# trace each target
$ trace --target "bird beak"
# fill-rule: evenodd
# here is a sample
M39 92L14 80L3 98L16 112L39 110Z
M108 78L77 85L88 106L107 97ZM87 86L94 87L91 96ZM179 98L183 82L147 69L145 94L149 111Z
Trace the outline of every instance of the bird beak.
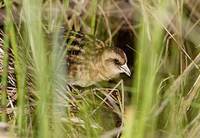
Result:
M123 64L125 65L120 66L120 70L124 73L129 76L131 75L131 72L127 65L128 64Z

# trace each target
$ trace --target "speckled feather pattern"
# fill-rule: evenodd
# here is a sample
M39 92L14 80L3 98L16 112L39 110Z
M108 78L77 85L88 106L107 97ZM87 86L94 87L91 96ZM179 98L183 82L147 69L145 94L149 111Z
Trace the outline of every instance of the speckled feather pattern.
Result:
M106 47L102 41L94 39L88 35L81 34L81 33L74 32L70 31L72 32L66 33L66 42L67 53L66 57L67 67L67 72L68 83L72 85L75 85L86 86L94 83L95 80L92 79L93 75L95 73L93 70L94 64L96 59L99 58L99 54L102 53L103 49L106 48Z
M99 81L108 80L114 77L115 77L115 70L111 70L115 68L115 66L111 67L110 62L104 62L105 58L110 57L107 59L112 59L112 57L114 57L119 56L121 60L121 64L125 64L127 61L125 53L120 49L118 48L111 48L107 46L101 41L93 38L87 35L80 34L78 33L74 33L70 32L71 34L67 36L67 43L66 47L68 51L67 53L66 60L68 67L67 66L68 71L67 76L68 74L68 83L72 85L78 85L83 87L88 86L94 84Z

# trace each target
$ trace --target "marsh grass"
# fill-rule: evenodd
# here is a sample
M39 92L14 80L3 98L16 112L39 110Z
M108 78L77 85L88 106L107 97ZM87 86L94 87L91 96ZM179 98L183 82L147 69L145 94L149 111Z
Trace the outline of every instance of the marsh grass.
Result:
M10 126L10 132L11 137L38 137L42 138L57 137L113 137L111 136L130 138L159 137L190 137L194 138L200 136L199 109L199 66L200 58L199 54L200 34L199 22L200 14L198 10L200 3L194 0L171 0L165 1L157 0L153 1L141 0L130 1L128 2L111 0L109 1L102 0L82 1L74 4L67 0L60 1L58 0L27 0L17 1L19 5L17 7L18 14L13 14L13 4L11 0L4 0L5 8L7 13L4 26L3 48L4 52L3 61L3 71L1 74L1 109L0 116L1 122L8 122ZM134 51L135 59L127 59L136 61L133 68L134 73L132 80L127 78L123 81L121 80L113 84L109 83L105 85L108 88L103 88L104 85L97 85L93 87L81 89L73 88L66 88L66 68L64 62L64 56L67 50L59 47L67 47L65 42L59 38L64 27L81 31L103 40L109 45L117 45L112 43L120 29L126 28L134 34L135 45L130 49L137 48ZM8 68L9 48L11 48L14 56L17 91L17 101L14 102L7 92ZM11 118L8 117L7 109L9 105L12 110ZM123 48L130 48L130 46L124 46ZM132 86L127 85L131 81ZM16 21L14 16L18 16ZM127 94L131 94L131 99Z

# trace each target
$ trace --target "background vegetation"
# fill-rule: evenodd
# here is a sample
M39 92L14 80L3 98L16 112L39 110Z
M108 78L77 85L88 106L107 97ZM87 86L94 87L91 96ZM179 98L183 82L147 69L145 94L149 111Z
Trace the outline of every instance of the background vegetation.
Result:
M1 86L0 97L1 101L0 112L0 137L38 137L43 138L56 137L60 138L65 137L105 137L141 138L145 137L194 138L200 136L200 103L199 90L200 86L199 67L200 57L199 53L200 47L200 1L196 0L77 0L5 0L0 2L1 7L0 14L1 36L1 49L0 61ZM98 84L92 87L83 89L73 88L70 90L66 88L66 68L63 64L65 51L61 49L66 43L60 39L62 30L73 30L83 32L103 41L109 46L116 46L122 48L126 53L128 57L128 63L133 73L131 79L121 75L122 80L114 80L105 84ZM14 85L12 88L8 84L8 80L15 80ZM10 75L15 77L9 79ZM14 65L10 63L14 60ZM12 56L10 49L12 49Z

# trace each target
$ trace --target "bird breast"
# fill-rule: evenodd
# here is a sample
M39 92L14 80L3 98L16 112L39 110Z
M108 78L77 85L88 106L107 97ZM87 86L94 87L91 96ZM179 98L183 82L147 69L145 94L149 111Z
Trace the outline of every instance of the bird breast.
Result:
M106 73L105 66L101 63L103 62L96 60L98 59L97 57L90 60L89 60L83 64L74 64L69 66L68 71L68 83L72 85L77 85L82 87L86 87L96 83L100 81L107 80L111 79L109 77L108 78Z

